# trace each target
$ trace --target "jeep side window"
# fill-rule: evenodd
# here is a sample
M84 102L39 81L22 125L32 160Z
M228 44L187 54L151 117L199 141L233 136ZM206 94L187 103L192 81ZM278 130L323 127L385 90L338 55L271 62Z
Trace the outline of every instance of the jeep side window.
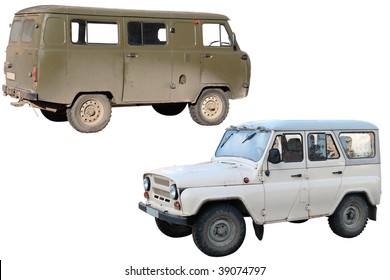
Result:
M127 29L128 27L128 45L165 45L167 41L166 30L166 25L163 23L156 23L134 22L128 22Z
M332 135L328 134L326 136L327 157L327 159L336 159L340 158L340 155L338 150L336 146L333 138Z
M109 22L89 22L85 20L72 20L71 25L71 37L72 43L77 44L119 44L118 28L118 24Z
M12 42L16 42L19 41L21 34L21 30L22 24L20 20L17 20L12 23L10 38L11 43Z
M349 159L365 158L371 158L375 156L375 142L374 133L370 132L356 132L351 133L340 133L339 138L345 153Z
M229 37L228 33L224 25L222 24L208 23L206 23L202 25L203 45L206 46L215 46L213 47L231 46L231 41Z
M279 149L281 156L281 160L285 162L285 163L292 162L301 162L303 159L303 153L302 136L299 134L286 134L282 135L278 135L275 139L273 146L273 148Z

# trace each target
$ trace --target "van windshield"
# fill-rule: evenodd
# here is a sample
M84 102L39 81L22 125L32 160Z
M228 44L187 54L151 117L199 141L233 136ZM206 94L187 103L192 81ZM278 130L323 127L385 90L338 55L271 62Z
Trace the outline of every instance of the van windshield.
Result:
M269 139L271 132L262 130L227 130L224 135L219 145L215 154L216 157L238 157L245 158L251 160L255 162L259 161L263 154Z

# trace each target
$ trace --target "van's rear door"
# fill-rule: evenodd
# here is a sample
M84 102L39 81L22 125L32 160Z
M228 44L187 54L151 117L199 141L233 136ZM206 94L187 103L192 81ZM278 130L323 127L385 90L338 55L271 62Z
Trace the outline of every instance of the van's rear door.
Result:
M38 15L16 15L11 27L11 31L9 43L7 49L5 68L6 73L6 85L12 87L22 89L27 92L35 92L37 84L36 83L37 77L38 51L41 27L40 16Z

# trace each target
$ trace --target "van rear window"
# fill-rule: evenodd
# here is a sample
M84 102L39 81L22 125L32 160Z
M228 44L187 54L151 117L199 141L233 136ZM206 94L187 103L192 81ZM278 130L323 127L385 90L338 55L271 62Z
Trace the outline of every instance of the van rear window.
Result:
M21 34L22 24L20 20L17 20L12 23L10 38L11 43L12 42L15 42L19 41Z
M22 38L22 42L28 42L26 43L32 42L33 38L33 34L35 27L35 21L33 20L25 20L23 25Z

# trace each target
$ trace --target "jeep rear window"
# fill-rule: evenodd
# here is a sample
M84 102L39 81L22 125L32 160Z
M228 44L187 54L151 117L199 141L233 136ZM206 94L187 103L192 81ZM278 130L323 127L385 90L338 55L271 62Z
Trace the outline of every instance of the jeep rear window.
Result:
M128 22L127 29L128 27L128 45L165 45L167 41L166 30L166 25L163 23L157 23L135 22Z
M12 24L10 36L10 40L11 42L15 42L19 41L21 34L21 30L22 24L20 20L16 20L18 21L14 21Z
M114 45L119 43L118 24L114 22L89 22L85 20L72 20L71 25L71 39L72 43L77 44L110 44Z
M350 133L340 133L339 138L344 151L347 157L351 159L366 158L373 158L375 155L375 140L374 133L370 132L354 132Z

